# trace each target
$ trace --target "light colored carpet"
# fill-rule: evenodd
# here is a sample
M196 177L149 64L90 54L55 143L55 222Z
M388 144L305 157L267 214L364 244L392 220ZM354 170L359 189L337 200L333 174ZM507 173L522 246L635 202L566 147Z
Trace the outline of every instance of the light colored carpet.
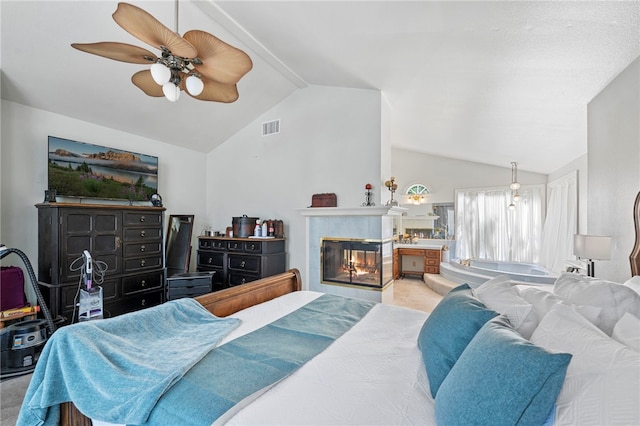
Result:
M22 404L23 398L31 378L31 374L21 376L7 379L0 382L0 425L14 426L16 423L19 410Z
M431 312L440 301L444 297L431 289L428 284L418 278L406 278L394 281L394 305L410 308L427 312ZM3 426L15 426L19 410L21 406L23 398L31 378L31 374L3 380L0 384L0 424Z

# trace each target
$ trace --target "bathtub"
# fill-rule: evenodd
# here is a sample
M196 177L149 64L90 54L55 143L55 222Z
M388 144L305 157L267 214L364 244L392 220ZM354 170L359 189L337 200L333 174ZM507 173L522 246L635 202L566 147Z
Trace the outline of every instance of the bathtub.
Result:
M512 281L529 284L553 285L558 275L545 269L540 265L525 263L506 262L485 260L471 260L469 266L461 264L457 258L448 262L444 262L440 264L440 275L449 280L460 284L467 283L472 287L476 287L494 277L501 275L508 275Z

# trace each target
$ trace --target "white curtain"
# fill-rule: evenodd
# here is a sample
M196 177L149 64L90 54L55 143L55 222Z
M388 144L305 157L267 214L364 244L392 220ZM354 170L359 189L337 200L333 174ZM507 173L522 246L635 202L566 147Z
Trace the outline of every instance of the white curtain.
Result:
M577 171L549 183L547 187L548 193L548 206L546 220L544 225L541 256L541 264L549 270L559 273L566 269L565 261L573 258L573 236L577 231L577 205L578 201L577 186Z
M539 263L542 233L544 185L522 186L519 191L522 199L515 203L516 208L513 212L507 208L512 200L512 190L503 188L460 190L456 190L456 257L463 259L471 258L515 262Z

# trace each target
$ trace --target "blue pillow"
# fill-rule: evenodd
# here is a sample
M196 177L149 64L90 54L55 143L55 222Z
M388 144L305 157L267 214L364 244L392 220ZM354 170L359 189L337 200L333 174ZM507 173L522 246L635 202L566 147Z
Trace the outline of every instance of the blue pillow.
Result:
M466 283L451 290L436 307L424 323L418 337L418 346L421 350L430 386L431 395L435 398L441 384L468 344L484 324L499 314L487 308L484 304L474 297L470 288Z
M468 425L542 425L549 417L563 384L567 369L572 355L564 353L553 353L531 343L519 335L502 316L486 323L469 344L441 385L435 400L435 413L437 423L443 425L463 424Z

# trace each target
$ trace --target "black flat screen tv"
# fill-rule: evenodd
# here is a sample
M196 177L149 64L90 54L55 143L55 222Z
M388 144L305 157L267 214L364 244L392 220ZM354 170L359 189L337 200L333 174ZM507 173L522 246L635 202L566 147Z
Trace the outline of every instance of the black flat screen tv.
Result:
M56 191L57 196L69 197L138 201L150 200L152 195L157 192L158 172L158 157L75 141L52 136L48 136L48 189Z

